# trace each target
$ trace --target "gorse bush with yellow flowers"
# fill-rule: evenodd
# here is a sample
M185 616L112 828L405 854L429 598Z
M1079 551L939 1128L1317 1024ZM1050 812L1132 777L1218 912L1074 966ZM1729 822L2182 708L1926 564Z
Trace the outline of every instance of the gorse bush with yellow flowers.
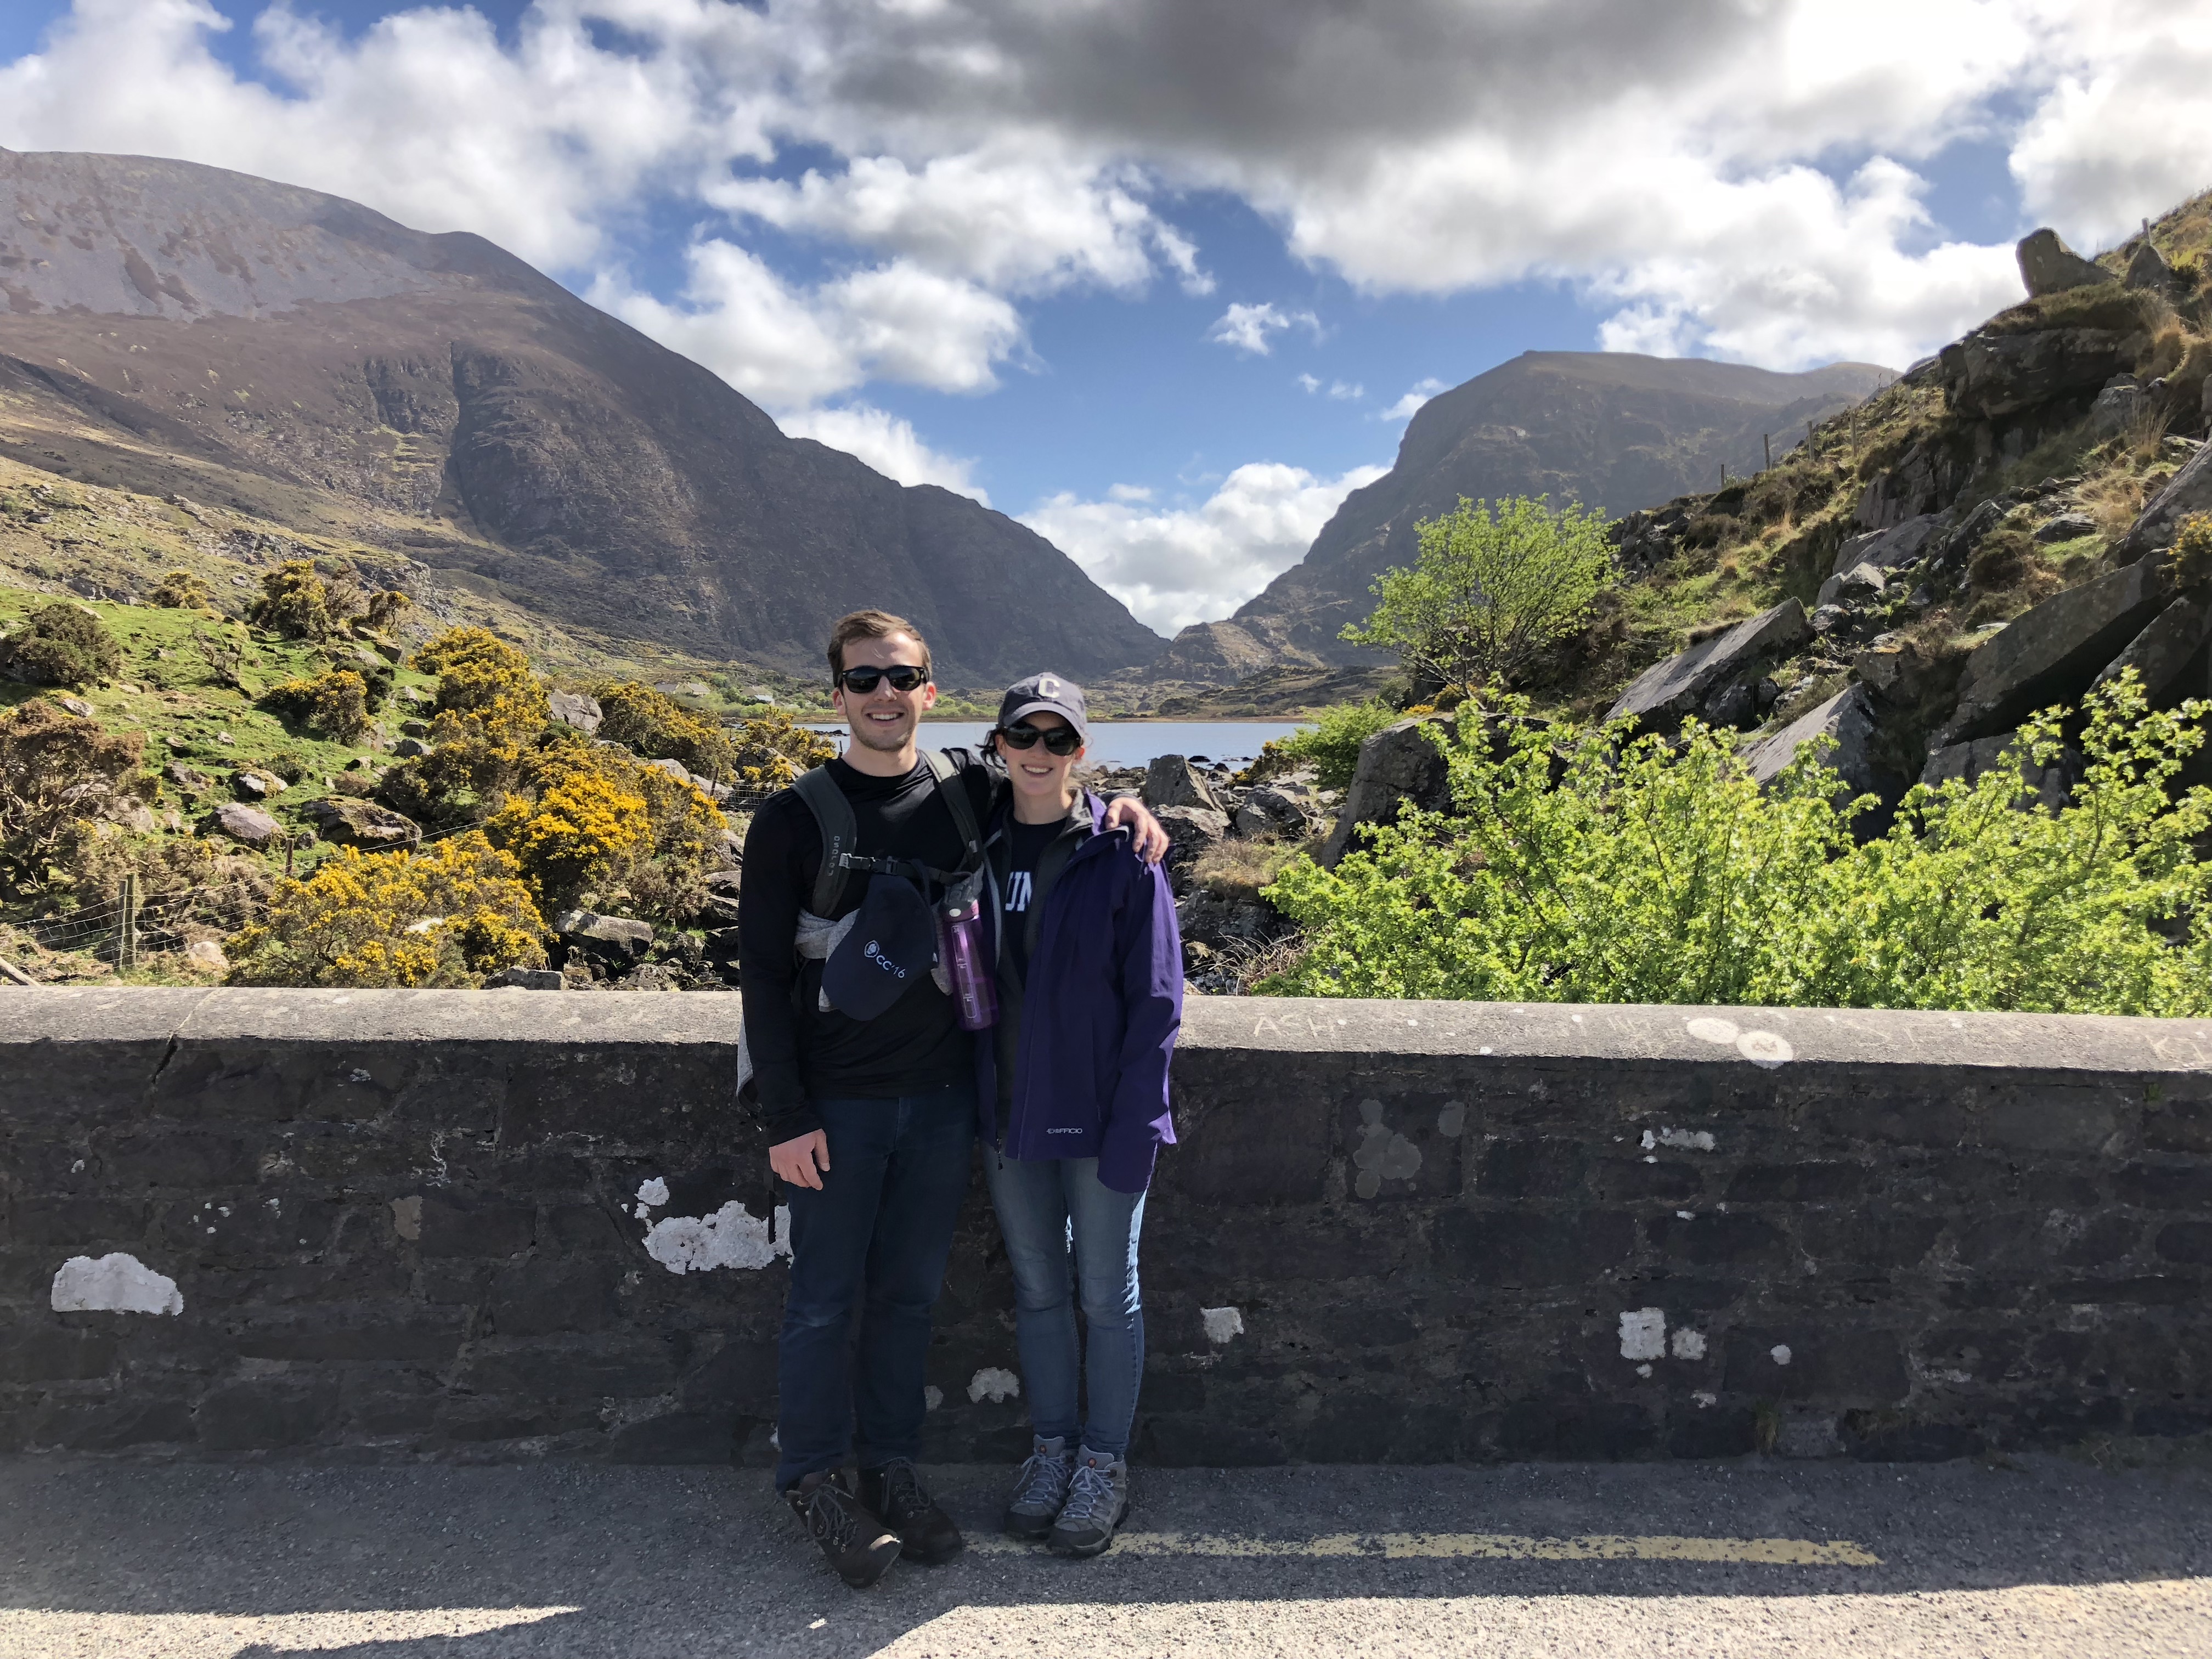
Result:
M229 941L232 982L243 985L337 986L391 988L467 986L507 966L544 966L546 931L513 858L492 847L482 834L470 833L433 844L417 853L366 853L343 848L306 879L280 881L263 921Z

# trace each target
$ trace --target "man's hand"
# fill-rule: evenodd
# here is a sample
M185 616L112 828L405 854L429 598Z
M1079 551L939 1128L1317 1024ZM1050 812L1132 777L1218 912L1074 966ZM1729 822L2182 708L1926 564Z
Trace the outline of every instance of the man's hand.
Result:
M823 1187L819 1172L826 1173L831 1168L825 1131L817 1130L770 1147L769 1158L773 1172L785 1182L818 1190Z
M1152 813L1135 796L1118 796L1108 805L1103 823L1109 830L1126 825L1131 827L1134 848L1146 863L1157 863L1163 858L1170 842L1168 834Z

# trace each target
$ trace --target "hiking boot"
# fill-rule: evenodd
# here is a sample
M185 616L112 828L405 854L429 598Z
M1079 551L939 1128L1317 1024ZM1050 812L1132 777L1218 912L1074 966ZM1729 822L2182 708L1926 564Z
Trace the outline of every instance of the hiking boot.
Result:
M852 1588L866 1589L881 1578L901 1553L901 1537L848 1491L842 1470L810 1474L785 1493L785 1498L839 1575Z
M964 1547L964 1540L956 1524L921 1486L911 1461L896 1457L878 1468L861 1470L860 1486L860 1499L897 1535L905 1558L934 1566L950 1560Z
M1031 1540L1043 1539L1052 1529L1068 1492L1075 1456L1065 1437L1039 1437L1034 1439L1033 1451L1018 1473L1013 1496L1004 1514L1001 1528L1009 1535Z
M1074 1463L1066 1498L1047 1540L1053 1553L1079 1558L1096 1556L1108 1548L1130 1507L1129 1480L1126 1461L1085 1449Z

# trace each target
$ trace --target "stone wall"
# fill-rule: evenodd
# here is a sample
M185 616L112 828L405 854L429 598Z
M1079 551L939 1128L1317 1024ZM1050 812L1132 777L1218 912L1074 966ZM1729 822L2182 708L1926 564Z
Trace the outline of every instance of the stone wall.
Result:
M1194 999L1176 1071L1182 1146L1164 1154L1146 1226L1151 1348L1137 1454L1156 1462L1715 1456L1751 1451L1912 1457L2212 1427L2212 1026L2112 1018ZM729 1099L736 999L721 995L0 990L0 1449L443 1459L768 1460L783 1267L759 1134ZM1012 1459L1024 1446L1008 1279L979 1182L958 1241L932 1363L933 1456Z

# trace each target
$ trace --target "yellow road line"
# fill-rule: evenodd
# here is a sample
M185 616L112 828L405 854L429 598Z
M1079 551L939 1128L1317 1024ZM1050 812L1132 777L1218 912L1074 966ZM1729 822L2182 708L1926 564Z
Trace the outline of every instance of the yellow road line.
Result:
M1386 1533L1331 1534L1304 1539L1234 1537L1207 1534L1123 1532L1116 1537L1112 1554L1160 1557L1537 1560L1651 1560L1814 1566L1875 1566L1881 1559L1856 1542L1771 1538L1734 1538L1666 1535L1545 1537L1510 1534ZM973 1539L969 1547L993 1554L1029 1553L1042 1547L995 1536Z

